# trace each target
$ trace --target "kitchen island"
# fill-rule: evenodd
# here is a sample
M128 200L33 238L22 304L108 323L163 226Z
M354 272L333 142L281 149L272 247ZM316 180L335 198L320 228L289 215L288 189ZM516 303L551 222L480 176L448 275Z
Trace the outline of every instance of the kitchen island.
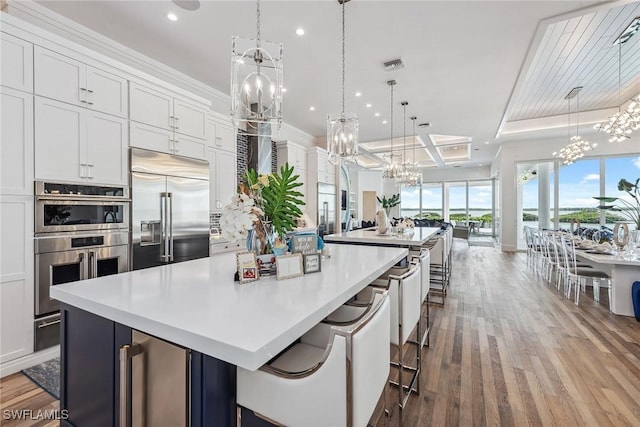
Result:
M69 419L64 425L116 425L120 411L119 352L121 347L132 343L132 329L177 345L189 351L188 412L189 424L193 426L235 425L235 366L255 370L275 356L334 310L407 255L407 249L380 247L351 248L347 246L329 245L332 253L331 259L323 259L322 272L291 279L278 281L272 276L245 284L234 283L235 254L223 254L203 259L55 286L50 293L62 303L61 372L61 409L69 409Z
M325 242L334 243L356 245L364 245L402 247L421 246L430 238L436 234L441 229L436 227L416 227L403 233L393 234L391 232L384 234L378 234L375 227L333 234L324 236L323 238Z

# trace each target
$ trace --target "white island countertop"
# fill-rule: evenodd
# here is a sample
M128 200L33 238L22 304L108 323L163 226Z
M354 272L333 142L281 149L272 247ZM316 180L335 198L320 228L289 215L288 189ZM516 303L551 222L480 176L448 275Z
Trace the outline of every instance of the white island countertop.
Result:
M407 249L362 246L357 248L341 245L328 245L332 253L331 259L322 259L322 271L297 278L277 281L275 277L263 277L259 281L242 284L233 281L236 261L235 253L226 253L207 258L53 286L50 296L64 303L244 368L254 370L260 367L393 265L407 256Z
M332 243L346 243L376 245L401 247L418 246L423 244L440 230L440 228L426 227L415 227L412 234L407 232L400 234L387 234L381 235L376 233L375 228L368 228L334 234L323 236L324 241Z

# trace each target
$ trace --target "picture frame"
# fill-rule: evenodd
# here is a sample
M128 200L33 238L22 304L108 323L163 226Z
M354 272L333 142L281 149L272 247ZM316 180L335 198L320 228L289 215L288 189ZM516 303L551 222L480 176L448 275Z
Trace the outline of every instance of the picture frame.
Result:
M291 238L291 253L300 253L304 255L309 254L317 253L317 241L318 237L317 234L306 234L302 235L293 235Z
M295 253L293 254L280 256L276 258L276 268L277 272L276 276L277 280L280 280L294 278L302 276L304 274L303 261L303 257L301 253Z
M246 283L254 281L259 280L259 271L256 256L253 252L244 251L236 254L236 259L238 276L240 283Z
M320 253L316 253L314 254L307 254L303 255L303 260L304 274L314 273L317 272L321 272L321 261L322 257Z

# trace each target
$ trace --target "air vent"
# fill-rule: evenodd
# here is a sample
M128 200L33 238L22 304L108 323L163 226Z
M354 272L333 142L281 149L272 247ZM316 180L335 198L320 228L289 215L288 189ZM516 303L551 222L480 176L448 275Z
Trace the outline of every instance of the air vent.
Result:
M404 62L403 62L402 58L398 58L388 61L384 62L384 69L387 71L392 71L398 69L404 68L405 66Z
M417 126L420 127L431 127L431 123L429 122L424 122L426 123L421 123Z

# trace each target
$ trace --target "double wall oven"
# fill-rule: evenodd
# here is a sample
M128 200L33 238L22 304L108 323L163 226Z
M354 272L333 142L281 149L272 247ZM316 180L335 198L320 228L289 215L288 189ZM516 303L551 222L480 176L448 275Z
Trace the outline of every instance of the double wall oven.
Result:
M59 344L59 332L60 318L58 302L50 298L50 287L59 284L109 275L128 271L129 263L128 243L130 210L129 188L125 186L106 186L36 182L35 187L35 326L35 351Z

